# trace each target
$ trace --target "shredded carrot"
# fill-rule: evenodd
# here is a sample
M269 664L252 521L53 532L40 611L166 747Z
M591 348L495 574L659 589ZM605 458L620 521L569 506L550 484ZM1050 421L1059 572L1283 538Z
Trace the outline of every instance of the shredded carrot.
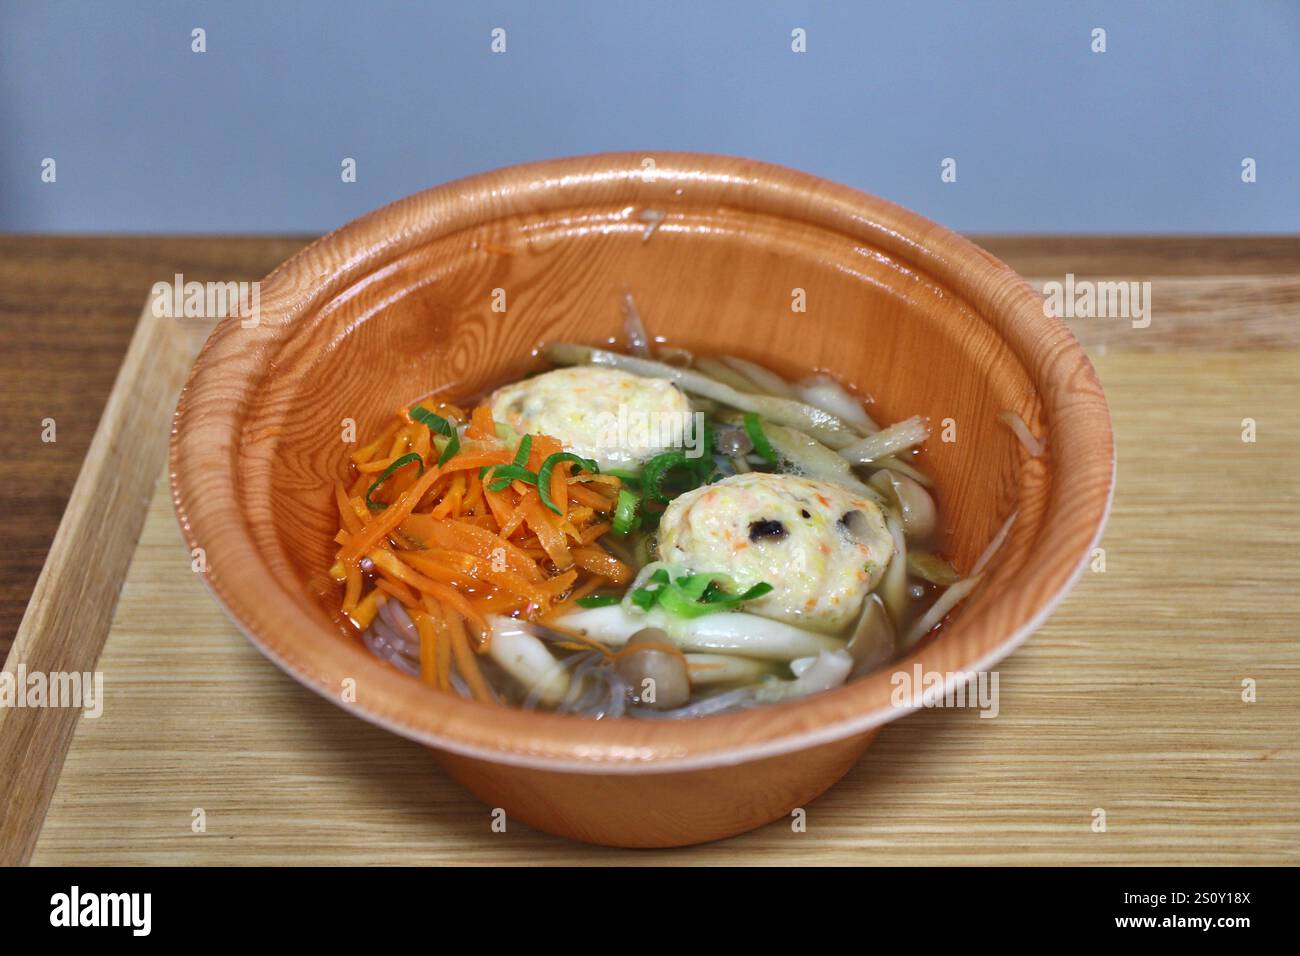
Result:
M415 435L411 443L411 451L419 455L422 460L428 461L432 446L431 432L428 427L422 427L416 426Z
M507 464L512 460L508 451L502 449L501 451L481 452L474 454L459 454L452 458L442 467L444 472L450 472L462 470L475 470L486 465Z
M367 462L373 458L380 450L391 442L393 437L402 428L402 423L398 421L390 424L377 436L375 440L352 454L351 459L354 463L359 464Z
M520 575L507 570L494 570L489 562L472 555L460 552L436 550L404 554L406 561L422 572L436 579L442 567L509 591L539 605L546 605L549 600L549 592L541 586L533 584Z
M608 522L602 522L593 525L585 529L582 533L582 542L585 546L591 544L612 529L612 525Z
M536 498L535 492L530 489L519 500L506 519L501 522L501 537L510 538L523 524L526 513L525 503L531 498Z
M479 583L474 578L461 572L449 564L432 561L421 551L409 552L403 551L402 560L420 573L436 581L442 582L464 592L472 592Z
M610 658L614 656L607 646L596 640L585 635L574 632L566 632L569 640L560 644L568 649L582 651L595 650Z
M374 460L363 464L357 465L356 469L359 473L369 475L383 471L401 456L400 454Z
M508 616L528 608L531 602L505 589L493 587L490 591L483 595L474 597L469 599L472 606L481 614L485 615L492 614Z
M450 681L452 651L450 630L446 622L446 616L438 604L430 598L423 598L425 609L437 635L437 645L436 662L438 686L441 690L450 692L452 688Z
M579 503L599 512L609 512L613 510L614 500L607 497L580 484L568 483L567 488L567 494Z
M395 458L404 453L409 446L411 438L413 425L405 425L396 433L391 443L388 455L389 458Z
M533 560L520 549L505 538L463 521L437 521L423 515L414 515L402 523L401 530L423 541L425 546L461 551L489 560L499 561L507 568L535 581L545 576Z
M575 568L549 579L540 586L542 590L548 597L562 594L570 589L577 580L578 572Z
M465 510L475 514L482 513L476 510L483 500L483 484L476 471L470 471L468 479L468 483L463 504Z
M444 472L422 496L420 501L415 506L415 511L426 510L446 492L452 481L452 476Z
M583 505L577 505L570 508L565 516L569 523L576 528L580 528L595 517L595 512L590 507Z
M564 600L553 605L547 614L548 619L558 617L577 608L577 601L593 592L606 583L605 579L593 576L573 590Z
M377 588L396 598L407 607L414 607L419 605L419 596L407 586L397 581L385 577L375 582Z
M600 587L607 583L606 580L597 576L592 576L585 582L574 589L565 601L575 601L587 596L592 593Z
M378 570L389 572L403 583L433 597L449 609L468 618L478 632L480 644L486 644L490 638L490 630L484 618L474 609L460 592L446 584L434 580L413 570L392 552L385 550L376 550L369 555Z
M570 462L562 462L555 466L551 474L551 480L550 495L560 514L564 515L568 512L569 494L568 476L570 469Z
M469 645L462 619L454 613L447 613L446 617L451 639L451 645L457 668L469 688L475 699L490 703L495 702L495 697L483 677L477 661Z
M578 485L594 484L607 486L611 495L615 495L622 486L622 479L614 475L597 473L582 472L569 478L571 484Z
M369 627L378 611L379 606L388 599L383 592L376 588L363 598L349 615L357 627L364 631Z
M346 578L345 592L341 608L346 612L351 612L355 610L361 598L362 583L362 576L358 565L350 563L344 566Z
M573 558L579 567L592 573L609 579L614 585L622 585L630 582L633 576L632 568L600 548L593 546L585 546L571 550Z
M354 510L346 492L341 482L335 482L335 494L336 504L340 515L340 519L344 529L350 534L354 534L361 529L363 523Z
M443 497L442 501L432 510L431 515L436 518L445 518L453 514L459 515L459 510L465 487L465 478L463 474L458 473L454 477L448 490Z
M542 503L536 493L524 496L520 503L524 518L529 527L537 536L541 545L557 568L565 571L573 562L564 535L552 520L554 516Z
M467 431L467 435L473 438L484 439L497 438L496 431L490 407L485 405L480 405L474 409L471 415L470 427Z
M421 677L428 685L435 688L439 687L437 659L438 648L437 631L428 611L422 610L411 613L411 616L416 626L420 641L419 650Z
M493 492L485 486L484 491L484 496L492 516L501 530L502 537L509 537L509 532L505 530L515 508L514 504L506 497L504 492Z
M531 444L529 459L527 465L529 469L535 472L539 470L541 466L547 458L564 450L562 444L556 439L550 436L542 435L535 435Z
M583 472L575 475L569 462L556 464L546 490L554 509L543 503L538 488L518 478L494 492L479 470L514 463L519 444L499 438L489 405L479 405L470 412L442 400L428 399L420 404L463 428L459 449L440 465L435 460L446 446L423 421L410 418L410 408L402 409L375 438L350 456L348 476L334 483L333 496L338 518L337 549L328 577L342 586L342 610L361 631L369 627L383 602L395 599L406 607L420 637L420 677L427 685L451 692L453 668L477 700L496 700L475 656L488 650L492 633L486 618L497 614L549 620L576 607L576 602L604 585L626 585L633 570L599 546L599 539L611 530L609 515L621 483L617 477ZM548 457L565 450L553 436L532 433L525 467L536 474ZM384 507L372 508L365 498L379 476L404 455L417 454L425 469L406 467L395 471L369 499ZM598 643L574 636L573 647L610 652ZM373 570L373 578L360 570L363 558Z
M376 516L362 531L355 535L350 543L344 547L339 556L341 560L357 559L376 545L390 533L412 511L422 495L440 477L437 466L427 469L422 477L395 502Z

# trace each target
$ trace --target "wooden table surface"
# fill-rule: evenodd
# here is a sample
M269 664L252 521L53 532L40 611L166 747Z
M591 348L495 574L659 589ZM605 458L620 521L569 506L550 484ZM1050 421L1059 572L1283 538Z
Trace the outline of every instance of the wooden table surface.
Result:
M7 517L0 555L0 660L7 653L138 318L142 300L155 281L170 281L177 272L198 282L259 279L308 241L309 237L232 237L210 238L142 237L52 237L0 235L0 418L0 506ZM971 237L1027 276L1059 276L1065 273L1137 277L1294 276L1300 273L1300 241L1290 237L1246 238L979 237ZM41 442L42 420L55 418L57 442ZM32 481L31 468L39 468L40 480Z
M43 237L0 235L0 400L0 508L6 517L0 551L0 660L8 652L138 319L143 301L155 281L171 281L176 273L201 282L260 278L306 243L308 237L243 239ZM42 442L43 419L56 421L55 442Z
M968 711L927 711L889 725L850 777L811 807L806 835L779 823L721 844L670 853L621 853L578 846L518 827L493 835L486 810L438 773L421 748L357 721L284 678L241 639L190 573L165 493L154 496L100 665L111 692L102 719L80 721L33 857L38 863L567 861L1244 863L1300 861L1300 646L1295 633L1300 586L1300 239L975 238L1028 277L1151 279L1155 320L1148 330L1103 320L1073 324L1098 366L1115 417L1120 467L1104 572L1088 574L1040 633L1001 667L1002 713L992 721ZM294 238L181 239L0 237L0 501L8 515L0 557L0 654L6 649L38 572L150 285L172 279L256 279L304 243ZM57 420L57 443L39 440L44 418ZM1257 420L1258 441L1241 442L1243 418ZM1097 808L1107 811L1107 833L1091 829ZM208 832L192 833L193 812L202 808ZM1256 702L1241 700L1244 680L1257 682Z

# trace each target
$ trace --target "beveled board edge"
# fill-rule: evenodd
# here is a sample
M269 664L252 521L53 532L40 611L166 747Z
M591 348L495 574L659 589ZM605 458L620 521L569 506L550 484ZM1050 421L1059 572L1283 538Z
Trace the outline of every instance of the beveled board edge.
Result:
M94 670L111 626L120 591L133 557L153 493L166 461L170 417L197 348L194 335L175 319L156 317L147 302L129 345L3 669L16 677L21 665L27 673L86 673ZM5 781L5 799L0 802L0 865L23 865L31 857L82 711L71 707L0 707L0 773Z

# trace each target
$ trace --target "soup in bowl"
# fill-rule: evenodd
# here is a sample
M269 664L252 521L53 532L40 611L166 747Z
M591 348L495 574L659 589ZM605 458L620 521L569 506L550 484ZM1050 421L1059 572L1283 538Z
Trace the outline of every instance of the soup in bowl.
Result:
M850 768L879 726L924 702L898 699L892 674L920 668L959 681L1003 657L1044 619L1077 575L1103 525L1114 470L1105 398L1077 341L1012 270L950 232L884 201L785 169L738 159L672 153L603 155L514 167L429 190L364 217L308 247L263 281L258 323L224 321L204 347L178 406L172 448L173 494L189 544L206 550L209 586L262 652L302 682L363 717L432 747L444 767L483 800L532 825L579 839L628 846L680 845L739 833L802 807Z

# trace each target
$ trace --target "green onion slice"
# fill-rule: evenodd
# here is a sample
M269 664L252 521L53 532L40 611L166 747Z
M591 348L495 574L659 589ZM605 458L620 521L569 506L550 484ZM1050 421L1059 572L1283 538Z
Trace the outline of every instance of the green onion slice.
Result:
M717 586L716 582L709 581L701 592L694 598L687 589L673 585L665 589L659 599L660 605L668 612L680 617L693 618L737 608L744 602L758 598L772 590L772 586L764 582L755 585L741 594L734 594Z
M604 474L613 476L619 478L622 482L639 483L642 478L642 472L623 469L607 469Z
M455 427L446 419L421 406L416 406L410 410L409 417L418 422L425 424L435 433L450 437L456 434Z
M626 489L620 489L615 506L612 524L612 531L621 536L625 536L638 528L641 523L638 508L640 501L639 497Z
M416 406L410 410L409 417L413 420L426 425L433 433L447 437L448 441L441 451L437 462L440 467L460 451L460 442L456 427L448 420L421 406Z
M657 602L660 592L671 582L667 570L660 568L653 573L644 585L631 593L630 599L634 604L646 612Z
M758 415L753 412L746 412L743 417L744 428L754 447L755 452L768 463L774 465L779 462L779 457L764 432Z
M594 594L578 599L575 603L584 608L594 608L610 606L620 603L620 597L613 595L602 595Z
M698 472L683 451L672 451L655 456L646 463L643 473L643 495L646 499L666 504L671 500L661 486L670 472L681 469L687 471L692 479L696 479L692 487L699 486Z
M555 503L550 495L551 478L553 470L559 463L567 461L572 462L580 469L595 474L599 474L599 466L595 461L583 458L575 454L566 452L554 453L545 459L536 476L536 482L541 500L545 506L557 514L562 514L561 510Z
M648 610L656 603L667 612L677 617L692 618L735 609L745 602L761 597L774 589L766 582L756 584L742 593L734 593L735 583L729 576L719 573L687 574L670 581L668 573L662 569L654 574L648 583L659 583L657 588L642 587L632 594L632 601L644 610Z
M385 510L389 505L372 501L371 496L381 485L399 469L415 462L419 465L419 474L422 475L424 471L424 462L419 454L413 452L402 455L391 463L388 467L383 470L376 480L369 488L365 496L365 504L372 510Z
M488 487L493 492L501 491L510 485L512 481L518 480L528 484L536 485L539 481L539 476L525 468L514 464L505 464L503 465L490 466L492 479Z
M522 467L526 466L531 452L532 438L532 434L525 434L520 441L513 463L515 466Z
M460 442L457 432L453 429L447 441L446 445L440 454L437 462L439 466L443 465L460 451Z

